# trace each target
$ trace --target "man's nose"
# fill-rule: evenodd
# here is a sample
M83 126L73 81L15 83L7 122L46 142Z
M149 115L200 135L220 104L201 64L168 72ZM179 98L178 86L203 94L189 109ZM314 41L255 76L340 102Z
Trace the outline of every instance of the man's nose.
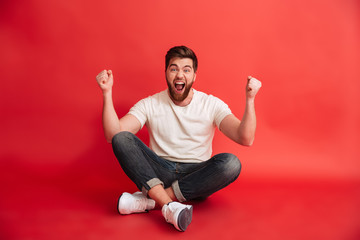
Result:
M176 76L178 77L176 78L182 79L184 76L184 74L182 70L180 70L178 71Z

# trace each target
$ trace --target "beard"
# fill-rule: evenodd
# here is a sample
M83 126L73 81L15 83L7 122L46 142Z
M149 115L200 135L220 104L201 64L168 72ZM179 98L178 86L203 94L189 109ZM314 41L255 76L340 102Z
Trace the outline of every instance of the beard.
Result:
M167 83L169 91L171 97L174 101L181 102L186 99L191 89L194 82L193 80L188 86L187 84L183 87L185 88L183 92L181 94L177 93L174 89L174 87L167 79Z

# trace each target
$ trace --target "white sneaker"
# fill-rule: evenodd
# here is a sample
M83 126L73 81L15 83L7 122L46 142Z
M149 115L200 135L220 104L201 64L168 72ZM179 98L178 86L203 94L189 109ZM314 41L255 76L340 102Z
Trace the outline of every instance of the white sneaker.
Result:
M162 213L164 217L167 222L173 224L176 229L180 231L185 231L190 223L191 223L192 217L193 207L190 205L185 205L178 202L171 202L165 205L164 205L162 209Z
M155 201L143 195L142 192L136 192L132 194L125 192L120 196L120 197L118 201L118 210L120 214L125 214L138 213L147 212L155 208Z

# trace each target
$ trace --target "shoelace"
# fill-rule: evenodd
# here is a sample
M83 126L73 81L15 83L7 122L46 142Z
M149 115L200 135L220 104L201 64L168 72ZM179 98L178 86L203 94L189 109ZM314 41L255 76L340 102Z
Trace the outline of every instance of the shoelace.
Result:
M145 197L137 197L136 199L135 197L135 202L133 204L133 208L135 209L148 210L146 209L147 207L147 203L148 199ZM141 208L144 207L144 209Z

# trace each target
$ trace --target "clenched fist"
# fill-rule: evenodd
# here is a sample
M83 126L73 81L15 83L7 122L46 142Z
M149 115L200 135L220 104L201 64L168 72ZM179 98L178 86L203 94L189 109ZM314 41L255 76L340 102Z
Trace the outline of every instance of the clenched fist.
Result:
M246 97L249 98L254 98L257 93L261 87L262 85L262 83L258 80L257 79L250 76L248 76L248 81L246 87Z
M97 82L101 89L104 93L110 91L111 91L113 84L113 75L111 70L103 70L103 71L99 73L96 77Z

